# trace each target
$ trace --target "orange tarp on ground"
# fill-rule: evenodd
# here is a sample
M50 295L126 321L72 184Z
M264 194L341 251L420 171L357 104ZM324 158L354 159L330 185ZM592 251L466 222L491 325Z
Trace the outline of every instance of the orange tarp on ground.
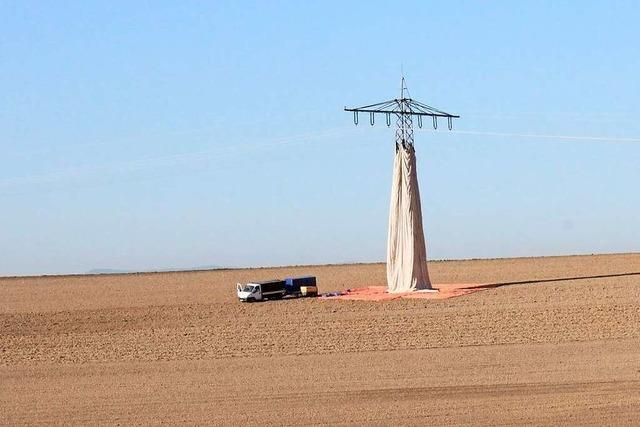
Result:
M369 301L384 301L402 298L423 299L446 299L464 295L488 289L485 284L442 284L435 285L433 290L421 291L416 291L405 293L394 293L392 294L387 292L387 286L371 286L360 288L349 289L338 295L321 297L325 299L356 300Z

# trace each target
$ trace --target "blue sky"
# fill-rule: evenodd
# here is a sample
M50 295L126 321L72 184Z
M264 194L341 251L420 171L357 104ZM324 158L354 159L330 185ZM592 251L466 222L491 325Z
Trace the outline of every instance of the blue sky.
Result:
M393 151L393 131L381 123L372 128L364 118L357 128L342 109L397 97L401 67L413 98L462 116L453 132L422 130L415 134L429 259L640 251L640 125L637 118L640 112L640 5L636 2L404 2L402 7L386 2L41 2L0 2L0 275L81 273L93 268L150 269L206 265L245 266L382 261L385 257L387 216ZM570 139L565 136L600 137L604 139Z

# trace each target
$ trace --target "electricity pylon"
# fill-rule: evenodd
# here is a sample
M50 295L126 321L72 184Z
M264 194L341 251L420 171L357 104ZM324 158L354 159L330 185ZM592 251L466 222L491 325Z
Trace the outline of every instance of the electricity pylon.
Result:
M404 77L402 77L400 98L356 108L344 108L345 111L353 112L354 118L354 124L358 126L359 118L359 113L369 113L369 120L371 125L375 125L375 114L385 114L386 125L390 126L392 122L392 117L396 117L396 125L397 127L395 136L396 146L401 145L406 148L414 143L413 118L416 117L416 123L420 129L423 125L422 118L429 115L432 119L432 124L435 130L438 125L438 118L446 118L448 129L451 130L453 126L453 119L461 116L448 113L414 100L408 97L408 92Z

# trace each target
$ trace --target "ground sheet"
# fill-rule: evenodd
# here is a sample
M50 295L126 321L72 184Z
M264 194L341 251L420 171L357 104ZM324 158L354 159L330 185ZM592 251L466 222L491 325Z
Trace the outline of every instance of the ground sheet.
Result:
M387 293L387 286L370 286L355 288L333 294L328 294L320 298L325 299L351 300L372 301L385 301L403 298L422 299L446 299L464 295L488 289L485 284L470 284L443 284L435 285L433 290L423 291L417 291L405 293Z

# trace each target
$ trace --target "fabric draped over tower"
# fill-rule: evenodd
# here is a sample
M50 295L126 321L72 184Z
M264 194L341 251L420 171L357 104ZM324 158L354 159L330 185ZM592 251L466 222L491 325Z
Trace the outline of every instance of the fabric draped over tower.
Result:
M388 237L387 260L387 274L388 292L393 293L407 292L426 289L431 289L431 285L426 262L426 248L423 228L421 206L416 167L415 151L412 144L396 144L390 207Z

